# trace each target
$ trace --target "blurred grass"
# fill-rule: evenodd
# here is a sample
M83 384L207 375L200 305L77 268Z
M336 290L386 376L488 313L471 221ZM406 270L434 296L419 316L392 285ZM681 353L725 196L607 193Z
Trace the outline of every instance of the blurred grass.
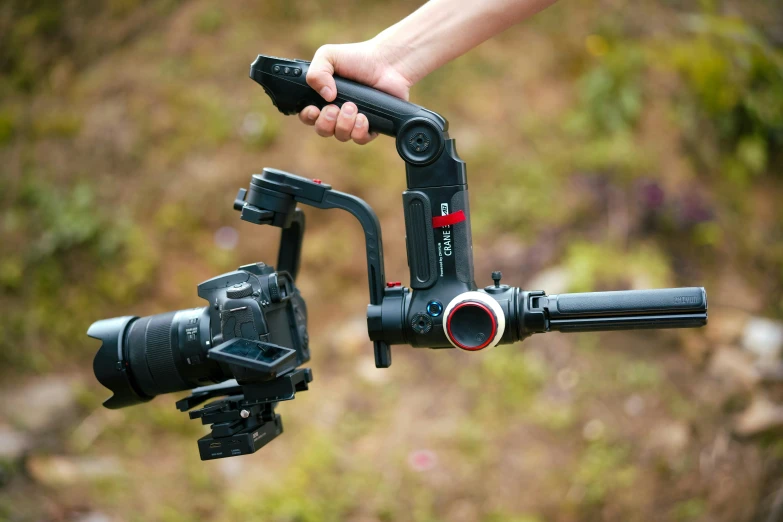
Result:
M88 371L96 346L83 335L91 321L112 315L143 314L199 305L194 288L199 281L256 259L273 263L278 233L240 223L230 207L236 188L264 166L281 167L364 197L379 213L385 232L389 278L404 280L406 272L398 194L403 188L402 166L388 138L363 148L322 141L291 119L284 119L245 76L255 52L307 58L322 43L366 38L415 9L416 2L269 2L249 4L190 1L33 2L13 0L0 7L0 356L0 376L13 383L51 373L77 375L82 382L75 426L96 415L103 427L92 445L80 445L67 425L42 452L80 457L115 455L122 462L122 474L70 484L41 485L4 462L0 518L12 520L69 520L85 509L102 510L118 520L425 521L533 522L547 520L739 520L738 512L756 505L765 471L722 498L710 492L724 475L702 476L693 464L720 428L721 413L701 396L696 371L675 355L679 338L653 335L536 338L477 357L397 349L394 367L381 376L363 370L370 354L364 334L342 326L363 312L362 234L348 216L310 211L301 284L309 303L316 380L311 391L282 408L288 433L260 454L237 463L199 463L193 442L204 430L175 410L167 397L110 416L98 406L104 394ZM609 2L584 0L559 4L437 71L414 88L412 100L446 115L470 173L479 285L498 262L513 285L529 281L545 268L561 269L567 291L709 283L720 298L752 292L754 312L783 318L783 179L783 67L776 2ZM656 425L674 420L692 425L696 434L676 464L648 454L648 438ZM241 241L234 250L219 250L213 236L219 227L236 227ZM435 454L435 467L417 471L408 458L419 449ZM621 413L629 395L641 398L649 410L635 419ZM752 463L756 446L737 449ZM783 457L770 449L769 470ZM741 274L740 290L725 271Z

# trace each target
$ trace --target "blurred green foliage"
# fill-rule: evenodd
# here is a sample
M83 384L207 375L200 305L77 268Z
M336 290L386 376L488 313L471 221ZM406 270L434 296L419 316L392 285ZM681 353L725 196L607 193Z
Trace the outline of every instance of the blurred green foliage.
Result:
M107 49L124 43L128 37L159 17L167 14L179 4L180 0L153 0L147 3L136 0L86 0L79 2L70 2L58 0L9 0L3 3L3 15L0 19L0 94L8 94L19 90L29 92L48 82L50 68L64 59L80 65L105 53ZM130 23L117 23L124 19Z
M594 136L598 133L609 133L628 132L634 128L640 116L643 106L643 75L646 63L643 47L623 41L608 42L606 38L594 33L586 38L586 49L596 60L595 65L587 70L579 80L578 89L582 110L576 113L568 123L571 129L585 135Z
M16 120L12 111L5 109L0 114L0 145L7 143L13 137L16 124Z
M579 487L584 494L583 501L587 506L603 503L609 494L619 495L625 489L632 488L635 480L637 471L629 460L629 450L621 444L612 444L602 441L598 441L589 444L581 456L573 478L573 484Z
M569 245L565 260L573 279L571 291L584 292L592 289L630 287L666 287L672 279L668 262L665 256L652 245L644 245L632 251L605 244L576 242Z
M225 25L225 12L218 6L209 6L200 12L196 18L194 24L196 30L201 33L208 34L213 34Z
M89 183L81 182L65 192L30 174L21 185L18 198L4 213L4 236L9 244L24 245L25 249L14 249L0 252L0 282L8 299L22 299L31 304L26 307L10 307L0 323L0 360L11 367L39 372L48 371L70 359L73 339L83 335L83 324L99 309L107 303L129 302L137 296L136 292L148 282L148 276L156 265L157 255L140 234L138 229L120 216L108 214L97 207L94 192ZM45 338L46 350L32 350L25 348L27 343L41 343ZM81 283L85 269L91 274L91 283L87 285Z
M783 52L773 46L756 30L742 20L703 15L692 15L686 19L686 26L695 36L670 43L663 47L663 63L668 64L683 76L689 88L681 92L681 123L688 137L694 141L700 141L704 132L703 123L708 122L718 137L713 147L708 147L700 158L709 165L719 162L721 173L737 183L747 184L750 177L763 173L770 164L770 155L780 159L780 149L783 144Z
M650 495L656 520L732 519L696 488L680 492L671 475L708 485L689 454L671 466L643 456L644 429L667 417L698 425L699 436L711 444L716 415L688 386L670 386L669 350L643 361L634 352L646 339L675 347L671 338L580 335L546 344L538 338L467 361L447 353L400 354L390 381L364 380L362 339L345 342L334 330L365 304L360 232L328 212L309 215L302 280L311 310L311 338L320 340L313 364L338 393L316 392L286 410L286 436L240 470L197 461L193 440L203 432L163 399L104 418L99 406L104 394L88 373L95 346L83 334L92 320L113 315L152 313L196 304L196 282L254 259L272 260L276 237L242 227L230 207L234 187L266 164L328 179L335 186L369 200L383 221L389 273L406 273L397 192L403 188L401 165L388 139L363 148L322 142L279 113L246 78L248 57L258 52L306 57L324 42L367 38L416 7L417 2L294 2L232 3L122 0L75 2L11 0L0 7L0 303L0 374L11 379L51 372L73 372L84 378L77 393L80 415L104 423L93 443L78 441L78 425L65 428L67 444L46 449L75 455L120 454L127 471L119 477L90 480L82 487L40 487L24 511L35 514L39 498L76 499L65 512L86 505L140 521L267 520L275 522L365 520L524 522L583 519L644 520ZM470 172L477 263L506 263L515 285L551 266L564 273L564 286L572 291L712 283L726 295L753 294L766 314L783 317L783 209L780 205L783 134L783 63L779 41L748 19L725 16L710 2L639 2L623 6L589 1L557 6L433 74L413 90L413 100L448 116ZM244 239L235 250L219 250L212 235L223 226L237 227ZM405 456L431 446L439 461L432 470L411 470ZM618 421L595 439L586 440L582 429L596 411ZM649 401L644 415L626 420L623 401L632 394ZM18 515L20 501L0 498L0 519ZM780 444L768 444L771 459L783 459ZM742 275L739 293L725 271ZM565 370L576 377L567 387L559 380ZM644 200L646 186L654 186L652 201ZM409 418L427 419L427 430Z
M707 509L706 502L700 498L693 498L680 502L673 507L673 515L675 520L685 522L697 520L701 519L704 515Z

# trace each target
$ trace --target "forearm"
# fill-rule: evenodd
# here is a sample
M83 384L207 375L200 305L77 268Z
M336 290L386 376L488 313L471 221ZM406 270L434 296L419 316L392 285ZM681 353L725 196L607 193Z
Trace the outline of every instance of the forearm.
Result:
M386 55L387 59L405 75L414 84L429 73L511 26L522 21L552 4L556 0L430 0L411 15L380 33L375 39Z

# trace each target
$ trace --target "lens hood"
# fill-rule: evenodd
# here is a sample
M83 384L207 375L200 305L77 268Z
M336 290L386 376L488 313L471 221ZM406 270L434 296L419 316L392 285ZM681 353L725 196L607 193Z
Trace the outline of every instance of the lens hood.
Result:
M149 401L152 397L146 396L134 387L130 373L129 363L126 359L124 352L124 346L127 328L134 321L139 318L135 316L126 316L97 321L91 325L87 332L87 336L100 340L102 344L94 359L93 366L95 376L102 385L114 393L102 404L109 409L117 409Z

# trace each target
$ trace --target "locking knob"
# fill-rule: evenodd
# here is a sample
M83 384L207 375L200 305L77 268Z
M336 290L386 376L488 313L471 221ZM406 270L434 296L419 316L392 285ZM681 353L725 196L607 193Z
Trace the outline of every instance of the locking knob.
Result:
M453 299L445 309L443 325L446 337L453 346L468 351L477 351L497 345L503 334L505 327L505 317L502 309L496 300L484 293L476 291L470 291L459 295Z

